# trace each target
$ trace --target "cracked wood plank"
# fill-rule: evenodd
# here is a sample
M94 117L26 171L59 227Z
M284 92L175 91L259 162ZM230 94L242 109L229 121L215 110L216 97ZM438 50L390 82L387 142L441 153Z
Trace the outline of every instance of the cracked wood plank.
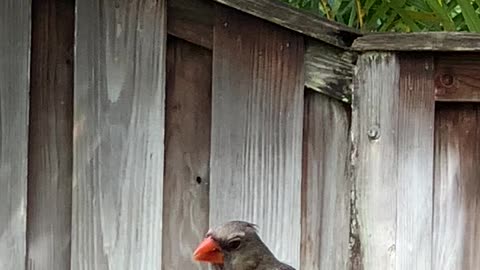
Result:
M432 257L432 223L433 207L432 203L433 189L433 135L434 113L433 57L422 55L398 55L390 53L372 53L361 55L358 64L358 72L353 100L353 123L352 127L355 149L353 162L356 191L355 207L357 211L359 249L354 250L360 254L361 263L356 265L357 269L390 270L431 269Z

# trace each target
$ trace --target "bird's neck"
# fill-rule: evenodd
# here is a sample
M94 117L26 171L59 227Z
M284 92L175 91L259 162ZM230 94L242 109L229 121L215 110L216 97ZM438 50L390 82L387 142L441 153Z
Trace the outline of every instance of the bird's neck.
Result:
M226 255L225 262L225 270L252 270L261 269L261 265L272 265L278 262L272 252L262 243L261 243L253 247L246 253L239 256L231 257Z

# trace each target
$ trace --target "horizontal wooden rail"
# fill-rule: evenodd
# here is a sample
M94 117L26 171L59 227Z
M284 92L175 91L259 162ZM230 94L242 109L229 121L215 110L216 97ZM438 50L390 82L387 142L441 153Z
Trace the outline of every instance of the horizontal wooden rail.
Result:
M353 49L359 51L476 51L480 51L480 34L475 33L453 32L420 32L416 33L373 33L357 38L354 42L352 46Z
M435 70L435 96L437 101L464 102L480 102L480 55L471 53L453 54L443 54L436 57Z
M221 3L249 14L277 24L283 27L303 34L307 36L324 42L329 44L347 49L349 48L354 40L362 34L355 29L348 27L342 24L331 21L311 13L296 9L280 1L264 0L213 0L216 2Z
M313 38L306 36L306 47L304 63L305 67L305 86L308 88L348 103L351 99L352 87L352 81L354 65L355 53L329 44ZM216 5L210 0L178 0L174 1L169 1L167 15L168 21L167 25L169 34L209 49L212 49L213 35L213 25L215 17L214 6Z

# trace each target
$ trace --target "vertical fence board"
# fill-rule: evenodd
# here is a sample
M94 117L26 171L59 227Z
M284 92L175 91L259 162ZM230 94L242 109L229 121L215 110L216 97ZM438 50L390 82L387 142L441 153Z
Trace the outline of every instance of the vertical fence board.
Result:
M28 269L43 270L63 270L70 269L71 218L72 149L73 107L73 70L74 0L52 0L46 1L34 0L32 8L32 49L30 107L29 159L28 164L29 172L27 234Z
M164 146L164 106L166 33L165 0L105 1L83 0L77 2L74 111L74 134L72 248L72 270L136 269L151 270L161 267Z
M397 161L395 147L398 134L397 133L398 114L395 110L398 106L398 102L399 64L396 55L385 53L367 53L358 58L358 69L353 99L352 126L356 155L354 162L355 169L354 176L356 191L356 200L355 207L358 212L359 234L358 239L361 250L362 266L354 269L378 269L387 270L395 270L396 208L396 172L395 168ZM373 135L381 129L381 137L377 140L371 140L367 135L370 131Z
M356 153L354 162L356 186L356 211L358 211L359 233L358 237L363 269L431 269L432 213L433 143L434 102L433 69L431 57L407 56L400 57L391 54L369 53L360 57L356 88L353 107L353 130Z
M234 219L243 219L258 224L261 236L278 258L298 268L300 263L301 187L301 173L303 101L303 67L304 45L302 37L279 27L242 13L218 6L214 32L213 61L213 92L210 208L210 221L213 226Z
M434 137L435 105L433 71L433 56L420 56L416 54L400 54L399 58L401 69L400 73L398 119L398 131L397 154L398 158L397 169L397 232L396 248L397 252L397 270L431 269L432 249L433 182L434 162Z
M30 48L30 29L31 23L30 18L31 0L8 0L0 2L0 261L0 270L20 270L25 269L26 243L27 157L28 133L28 112Z
M351 184L348 178L349 144L349 117L346 109L341 102L314 92L307 92L306 98L304 126L303 160L302 201L302 238L301 269L327 269L346 270L348 266L350 219L350 194Z
M434 218L434 265L432 269L445 270L456 269L469 270L478 269L480 262L480 165L480 104L459 104L451 103L439 105L436 118L435 163L435 192L434 201L435 205Z
M200 242L208 229L209 213L209 170L210 148L211 104L211 76L212 56L210 51L198 46L172 37L169 41L167 49L167 87L166 108L165 165L163 223L163 264L161 269L207 269L204 264L194 263L192 259L193 248Z

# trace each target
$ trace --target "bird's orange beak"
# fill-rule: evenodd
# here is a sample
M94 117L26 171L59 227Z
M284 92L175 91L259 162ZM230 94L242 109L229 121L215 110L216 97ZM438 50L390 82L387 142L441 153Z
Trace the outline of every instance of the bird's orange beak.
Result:
M224 262L224 258L219 246L217 242L211 237L207 237L201 242L193 254L194 260L198 261L207 262L213 264L223 264Z

